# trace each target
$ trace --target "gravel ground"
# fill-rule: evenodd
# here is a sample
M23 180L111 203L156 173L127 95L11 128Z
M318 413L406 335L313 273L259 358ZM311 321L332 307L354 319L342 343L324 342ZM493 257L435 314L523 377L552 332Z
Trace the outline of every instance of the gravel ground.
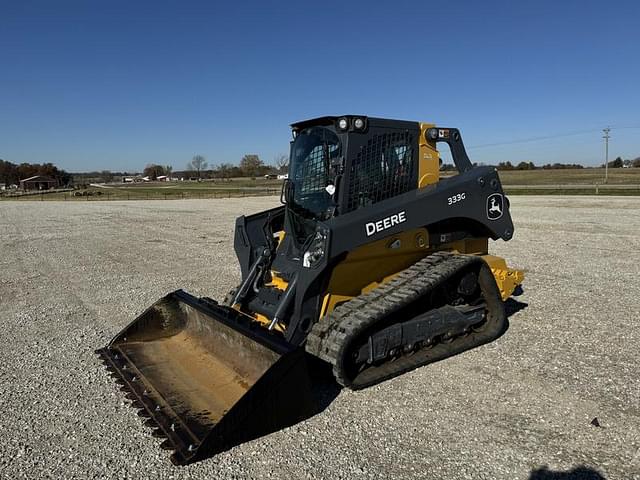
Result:
M4 202L0 204L0 309L3 327L0 336L0 477L5 478L295 478L570 479L640 479L640 382L638 375L640 331L640 285L637 276L640 259L640 198L538 197L515 196L511 199L516 228L514 241L494 243L491 250L527 272L524 295L517 299L528 306L510 316L510 330L496 342L360 392L342 391L322 413L294 426L185 468L174 467L93 354L144 308L172 289L183 288L192 293L220 298L240 280L232 246L234 216L276 205L276 198L131 202ZM597 416L601 428L589 424Z

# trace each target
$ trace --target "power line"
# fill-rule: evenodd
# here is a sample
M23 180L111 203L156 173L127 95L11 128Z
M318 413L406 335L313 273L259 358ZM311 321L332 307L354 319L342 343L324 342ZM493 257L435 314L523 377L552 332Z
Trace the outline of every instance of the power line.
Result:
M552 139L588 134L589 133L600 132L602 129L591 129L589 130L584 130L551 135L533 137L505 142L499 142L483 144L466 147L468 150L473 149L483 148L497 146L525 143L533 142ZM620 126L616 127L607 127L611 130L628 129L640 129L640 126Z

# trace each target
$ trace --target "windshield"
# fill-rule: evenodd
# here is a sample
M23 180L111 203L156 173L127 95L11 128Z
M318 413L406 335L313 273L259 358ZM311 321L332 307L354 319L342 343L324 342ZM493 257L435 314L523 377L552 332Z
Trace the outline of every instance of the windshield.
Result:
M325 219L332 215L335 204L332 196L327 190L327 186L334 184L334 176L330 170L331 160L338 157L341 153L341 146L339 138L332 130L321 127L311 127L299 132L292 146L289 172L289 179L292 185L292 209L306 217Z

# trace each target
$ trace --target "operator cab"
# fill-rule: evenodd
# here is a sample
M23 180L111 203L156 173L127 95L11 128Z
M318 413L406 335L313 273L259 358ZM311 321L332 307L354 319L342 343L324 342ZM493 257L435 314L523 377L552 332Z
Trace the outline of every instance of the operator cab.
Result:
M294 139L291 144L289 179L285 185L284 198L290 210L306 219L320 221L364 207L406 192L417 187L418 164L418 139L420 132L420 123L372 118L363 116L343 116L339 117L323 117L292 124Z

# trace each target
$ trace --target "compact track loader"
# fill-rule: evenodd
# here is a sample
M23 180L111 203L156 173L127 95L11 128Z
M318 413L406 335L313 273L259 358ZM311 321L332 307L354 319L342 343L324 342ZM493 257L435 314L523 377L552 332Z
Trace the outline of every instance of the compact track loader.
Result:
M331 364L336 381L344 387L360 389L497 339L507 328L504 302L523 281L523 273L507 267L504 259L488 254L488 239L510 241L514 231L507 200L494 167L474 167L467 156L458 130L423 123L354 116L318 118L293 124L289 172L281 193L282 206L236 219L234 244L243 279L222 304L208 298L196 298L178 289L155 303L98 353L156 435L165 439L161 446L174 451L172 459L177 465L192 462L309 417L315 412L306 361L309 354ZM458 174L441 178L438 143L448 143Z

